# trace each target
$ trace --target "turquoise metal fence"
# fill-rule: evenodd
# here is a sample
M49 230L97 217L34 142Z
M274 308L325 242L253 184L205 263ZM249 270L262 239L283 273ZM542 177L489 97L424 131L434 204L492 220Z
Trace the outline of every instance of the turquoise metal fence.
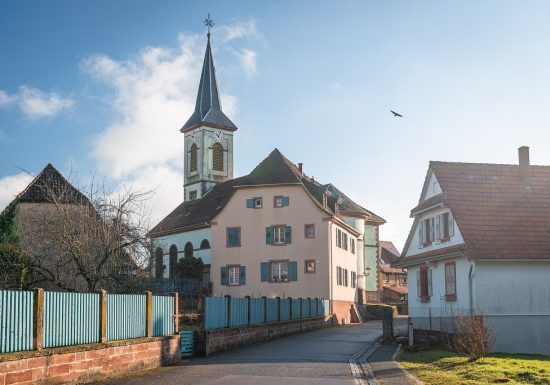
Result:
M286 298L287 299L281 299L280 302L280 320L282 321L286 321L290 319L290 311L291 303L290 299Z
M264 311L264 299L262 298L252 298L250 299L251 303L251 313L250 322L252 325L256 325L264 323L265 318Z
M18 351L31 350L33 346L33 293L26 291L22 292L12 291L0 291L0 353L5 353Z
M309 318L310 316L310 299L308 298L304 298L306 299L302 299L302 318Z
M248 325L248 298L231 298L231 326L234 327L244 326Z
M228 301L226 297L205 297L205 329L209 330L228 327L227 317L228 305Z
M107 318L106 331L108 340L118 340L143 337L146 336L146 295L118 294L107 294Z
M301 317L301 308L300 299L296 298L293 298L291 301L292 313L292 319L300 319Z
M278 320L278 299L274 298L270 298L266 299L267 303L266 308L267 306L267 322L274 322Z
M175 306L174 302L175 298L172 296L152 296L152 316L153 336L161 336L174 334L174 310Z
M99 342L99 294L93 293L44 292L43 336L43 347L47 348L52 347L65 346Z

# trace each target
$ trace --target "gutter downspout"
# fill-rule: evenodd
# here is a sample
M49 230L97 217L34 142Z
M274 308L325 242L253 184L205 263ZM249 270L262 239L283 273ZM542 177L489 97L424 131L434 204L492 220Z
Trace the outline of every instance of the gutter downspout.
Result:
M328 236L329 244L329 298L329 302L330 314L333 314L333 274L332 276L333 268L333 261L332 240L332 228L333 224L331 220L329 223L329 238Z
M470 267L468 277L469 300L469 312L471 316L473 313L473 293L472 280L473 276L472 274L473 268L474 266L472 262L470 262Z

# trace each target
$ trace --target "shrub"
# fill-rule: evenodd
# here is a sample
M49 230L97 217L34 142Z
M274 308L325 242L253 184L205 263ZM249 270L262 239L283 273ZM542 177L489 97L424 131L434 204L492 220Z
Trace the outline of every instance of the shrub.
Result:
M485 323L482 313L473 314L455 313L453 316L454 330L455 334L451 344L455 350L468 356L471 361L475 361L485 356L494 342L496 335L495 329Z

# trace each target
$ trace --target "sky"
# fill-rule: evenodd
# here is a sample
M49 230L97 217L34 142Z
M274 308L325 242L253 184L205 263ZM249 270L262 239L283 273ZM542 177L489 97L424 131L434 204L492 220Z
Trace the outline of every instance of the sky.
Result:
M215 24L212 33L212 46L223 110L239 128L235 137L235 176L246 175L276 147L294 163L303 162L305 173L324 183L329 182L388 222L381 227L381 239L393 241L401 251L412 222L408 213L417 203L430 160L499 163L517 163L517 147L531 146L531 163L550 165L550 125L546 114L550 101L550 3L546 1L260 1L147 1L137 0L51 1L5 0L0 3L0 202L2 208L50 162L79 187L88 186L92 178L105 180L115 191L123 186L156 191L150 202L153 226L183 200L183 136L178 130L193 112L206 40L203 20L209 12ZM392 117L391 109L402 114L403 118Z

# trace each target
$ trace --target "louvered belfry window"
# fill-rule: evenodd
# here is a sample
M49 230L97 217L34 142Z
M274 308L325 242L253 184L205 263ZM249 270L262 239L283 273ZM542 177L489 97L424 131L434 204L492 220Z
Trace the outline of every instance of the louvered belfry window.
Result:
M190 172L194 172L197 171L197 146L196 144L192 144L190 152Z
M222 171L224 170L223 157L223 148L221 144L219 143L215 143L212 148L213 152L213 170L216 171Z

